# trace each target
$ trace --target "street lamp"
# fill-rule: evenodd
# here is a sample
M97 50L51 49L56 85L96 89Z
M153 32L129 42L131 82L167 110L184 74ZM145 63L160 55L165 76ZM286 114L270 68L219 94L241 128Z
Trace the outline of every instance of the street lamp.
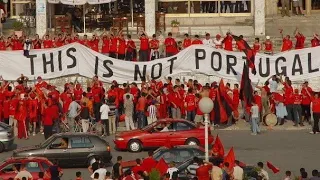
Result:
M209 159L209 155L208 132L209 115L209 114L212 110L214 105L212 99L211 99L207 97L202 97L199 103L199 107L201 111L202 112L204 113L205 121L205 159L208 163Z

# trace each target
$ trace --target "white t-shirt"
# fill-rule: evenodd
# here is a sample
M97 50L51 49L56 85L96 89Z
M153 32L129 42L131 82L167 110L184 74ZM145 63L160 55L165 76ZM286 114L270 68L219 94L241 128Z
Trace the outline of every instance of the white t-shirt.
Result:
M32 178L32 177L31 173L25 170L23 170L19 172L15 177L15 179L23 179L21 178L26 177L28 180L28 178Z
M108 119L108 114L110 111L110 109L108 105L104 104L100 107L101 119L104 120Z
M100 168L95 171L94 172L91 176L92 179L94 179L94 174L97 173L99 174L99 176L98 180L105 180L105 178L107 170L104 168Z
M233 173L234 179L235 180L243 180L243 169L241 167L237 166L235 166L234 169Z
M270 80L272 81L269 82L270 86L270 91L271 93L276 92L277 92L278 86L278 85L277 81Z
M259 116L259 107L257 105L253 105L251 108L252 118L258 118Z
M263 177L263 180L269 180L268 172L267 172L263 169L262 168L259 174L259 175Z
M203 39L202 41L203 45L204 45L208 46L213 47L213 43L212 39Z
M124 102L128 101L127 100L126 96L129 95L130 96L129 101L131 98L132 102L134 100L134 96L130 93L127 93L123 95Z
M169 168L167 169L167 173L171 174L170 175L170 179L172 179L172 177L173 173L178 171L179 170L175 167L171 167L173 168Z
M223 39L218 39L220 40L214 39L213 42L216 47L219 46L217 47L222 47L222 43Z

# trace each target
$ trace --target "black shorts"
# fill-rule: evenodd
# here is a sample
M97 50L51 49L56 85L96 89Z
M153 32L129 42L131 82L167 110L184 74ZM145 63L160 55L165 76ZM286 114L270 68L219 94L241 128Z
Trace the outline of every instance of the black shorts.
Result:
M310 109L310 105L301 105L302 109L302 116L306 117L310 117L311 115Z

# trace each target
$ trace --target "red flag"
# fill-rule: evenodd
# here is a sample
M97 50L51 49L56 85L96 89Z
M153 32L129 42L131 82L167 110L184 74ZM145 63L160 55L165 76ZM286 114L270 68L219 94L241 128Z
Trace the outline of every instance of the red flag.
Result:
M229 168L232 169L233 169L233 168L235 165L235 155L233 147L229 150L229 151L227 155L224 159L224 162L228 162L229 164Z
M168 168L169 168L167 164L162 157L157 164L155 168L156 169L160 172L161 176L162 176L166 173Z
M218 155L218 156L223 158L224 156L224 147L218 135L217 136L215 142L212 148L213 153L219 154Z
M222 123L226 122L228 118L231 114L233 111L235 115L236 113L237 115L237 110L234 106L233 104L233 100L231 98L227 93L227 89L226 89L224 84L223 79L221 79L218 89L216 99L218 103L218 106L214 106L220 109L215 111L218 113L219 113L220 121Z
M280 169L274 166L274 165L267 161L267 167L272 170L275 175L277 173L280 172Z
M244 101L248 106L251 106L253 98L253 90L250 77L249 74L249 69L245 62L243 68L242 76L240 86L240 99Z

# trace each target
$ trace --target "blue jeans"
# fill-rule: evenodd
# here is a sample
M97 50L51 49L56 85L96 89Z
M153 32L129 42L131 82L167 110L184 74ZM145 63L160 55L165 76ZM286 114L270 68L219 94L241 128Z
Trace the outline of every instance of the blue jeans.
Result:
M145 118L146 120L145 113L142 111L137 111L137 118L138 128L140 129L146 126L146 125Z
M195 111L187 111L187 120L188 120L193 122L195 118L195 113L196 115Z
M259 120L259 117L252 117L251 120L251 128L253 133L256 134L260 132L260 129L258 124Z

